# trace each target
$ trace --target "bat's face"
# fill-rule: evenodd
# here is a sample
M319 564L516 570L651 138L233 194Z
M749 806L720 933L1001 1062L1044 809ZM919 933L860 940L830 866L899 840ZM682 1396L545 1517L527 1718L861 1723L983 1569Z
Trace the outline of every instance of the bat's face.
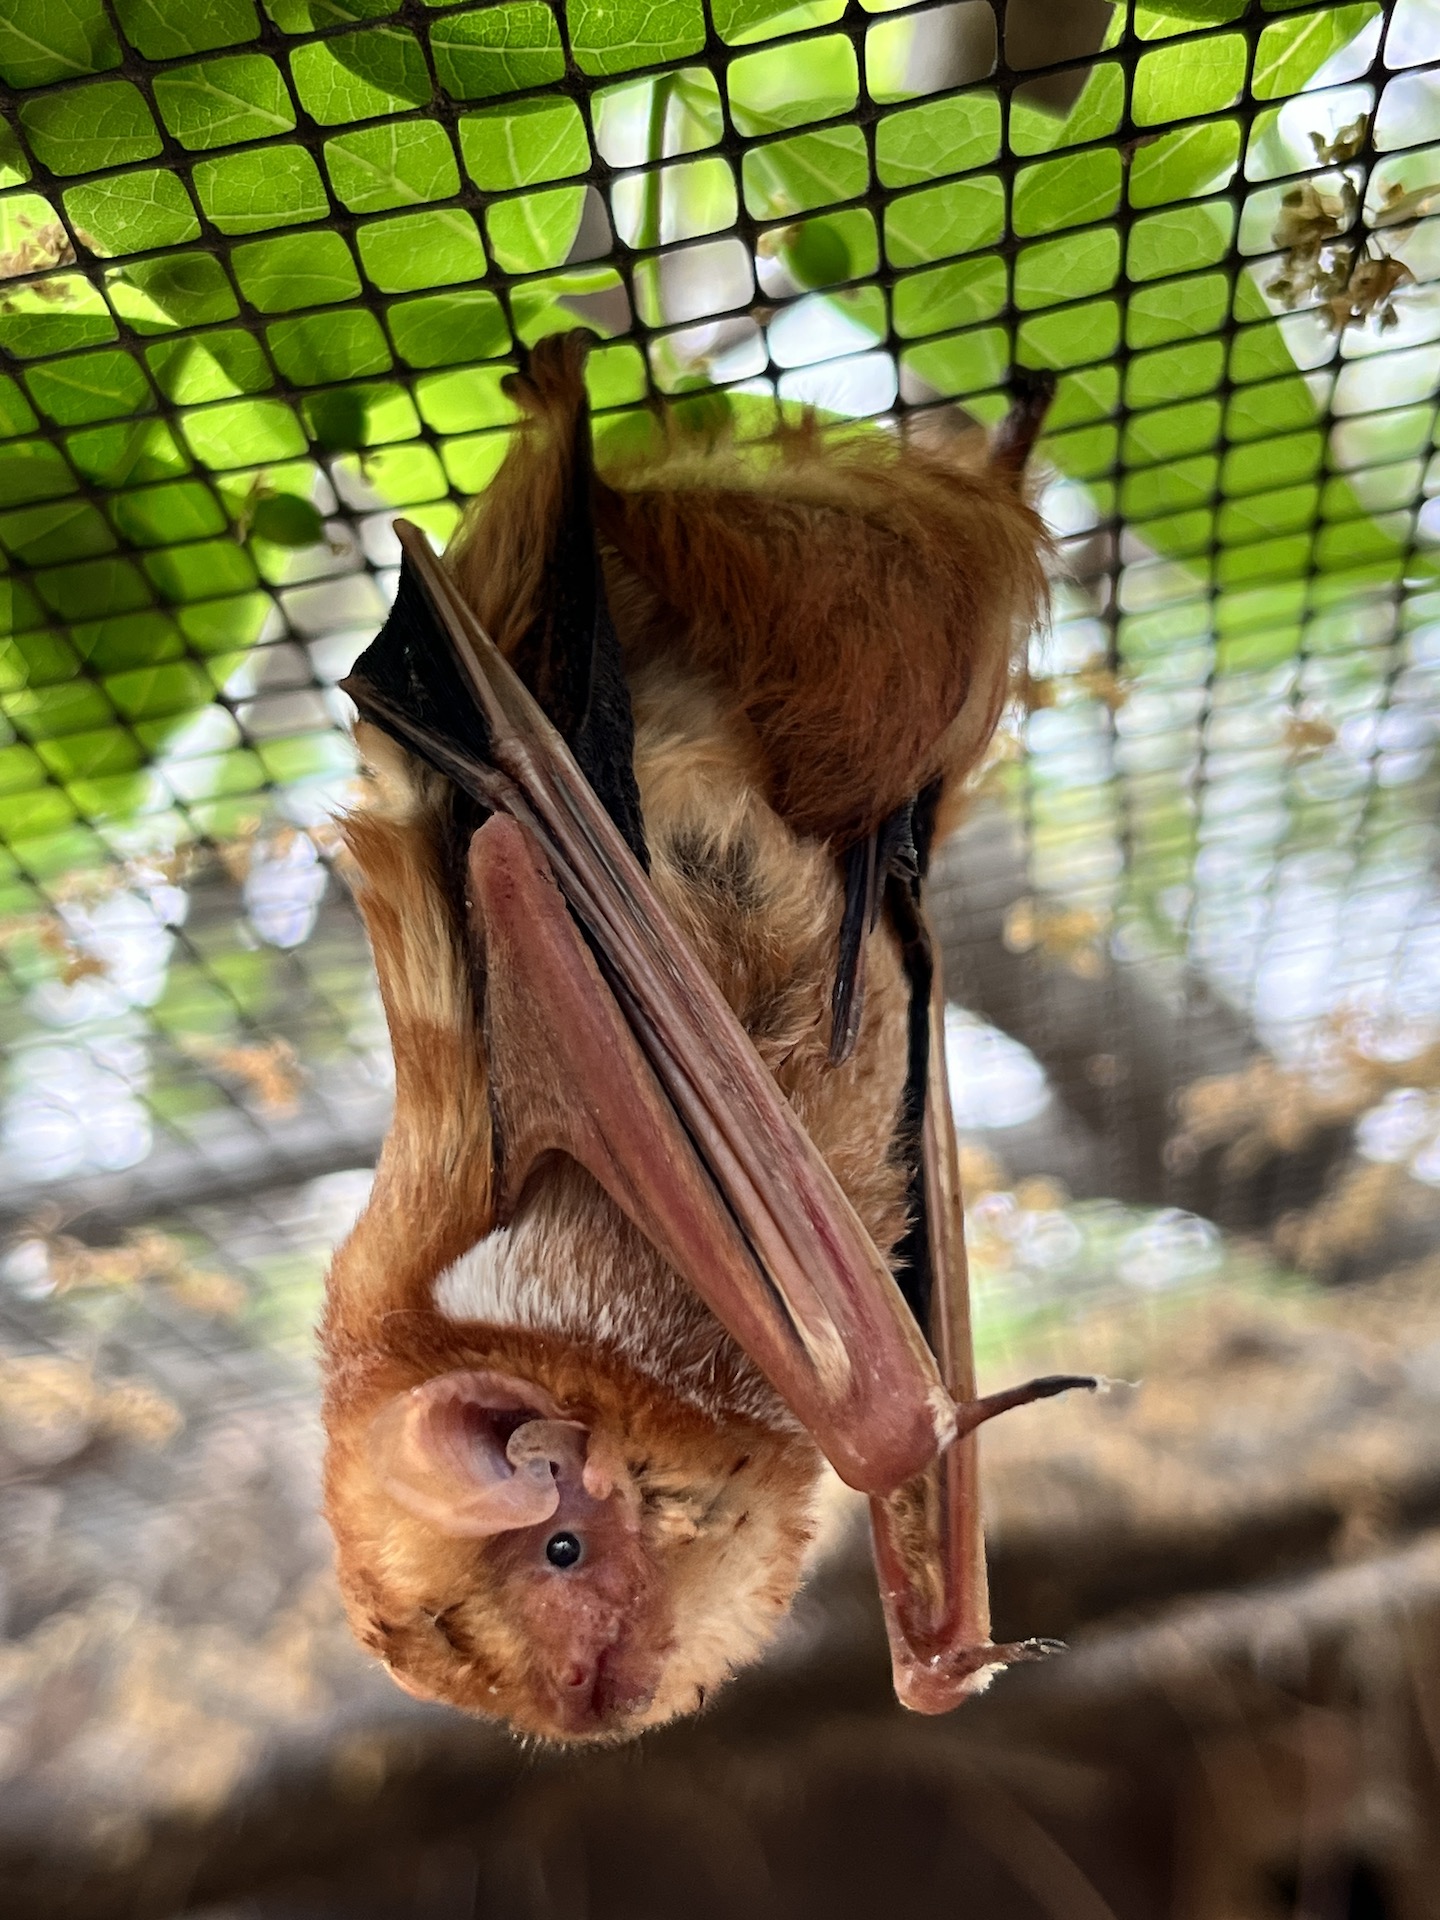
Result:
M333 1438L327 1498L351 1623L407 1692L506 1720L518 1732L565 1741L624 1738L702 1705L707 1695L768 1640L793 1597L808 1539L816 1460L809 1443L756 1426L714 1424L599 1368L591 1355L581 1383L572 1362L538 1366L529 1377L477 1366L454 1368L372 1401L362 1422Z

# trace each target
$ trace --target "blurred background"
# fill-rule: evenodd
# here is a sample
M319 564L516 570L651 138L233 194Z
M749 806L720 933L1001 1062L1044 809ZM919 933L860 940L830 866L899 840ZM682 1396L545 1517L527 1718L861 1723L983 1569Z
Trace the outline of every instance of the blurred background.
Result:
M1440 466L1440 0L1310 6L1285 0L969 0L925 6L782 0L4 0L0 7L0 1235L0 1905L35 1920L566 1920L958 1914L980 1920L1425 1920L1440 1913ZM984 1438L998 1635L1064 1635L1074 1650L940 1722L895 1708L862 1532L837 1493L817 1574L774 1654L694 1724L616 1753L565 1759L404 1699L347 1641L318 1514L314 1324L327 1254L363 1203L389 1104L383 1020L332 825L353 779L341 679L394 591L396 509L442 540L502 459L511 412L498 383L525 343L582 322L604 337L589 368L601 448L643 444L661 395L707 429L760 436L782 408L958 435L999 418L1014 366L1056 371L1041 504L1056 537L1055 603L935 884L984 1378L1095 1368L1119 1383L1101 1399L1019 1413Z

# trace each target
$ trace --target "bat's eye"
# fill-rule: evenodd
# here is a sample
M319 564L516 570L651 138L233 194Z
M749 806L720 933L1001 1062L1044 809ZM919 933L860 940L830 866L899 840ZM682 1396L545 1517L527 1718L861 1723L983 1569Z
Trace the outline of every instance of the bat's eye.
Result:
M581 1541L573 1532L561 1531L551 1536L545 1545L545 1555L551 1565L562 1570L571 1568L581 1561L583 1550Z

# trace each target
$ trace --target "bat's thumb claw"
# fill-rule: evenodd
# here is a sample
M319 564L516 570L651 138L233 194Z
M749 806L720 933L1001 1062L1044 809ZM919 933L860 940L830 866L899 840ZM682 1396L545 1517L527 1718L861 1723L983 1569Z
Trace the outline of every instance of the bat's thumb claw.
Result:
M1034 1662L1045 1660L1068 1651L1067 1643L1052 1638L1030 1638L1023 1641L996 1646L993 1650L992 1657L997 1665L1008 1665Z

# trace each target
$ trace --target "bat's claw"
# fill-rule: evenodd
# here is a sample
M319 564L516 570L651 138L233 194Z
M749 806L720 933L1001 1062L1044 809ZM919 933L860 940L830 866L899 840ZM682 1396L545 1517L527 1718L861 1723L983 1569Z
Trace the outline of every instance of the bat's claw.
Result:
M999 1645L991 1648L991 1659L998 1665L1010 1665L1035 1662L1045 1660L1068 1651L1067 1643L1052 1638L1034 1637L1018 1642Z
M957 1437L968 1433L1000 1413L1072 1390L1098 1391L1103 1382L1096 1376L1053 1375L1040 1377L1013 1388L957 1404Z
M989 1642L960 1647L949 1647L928 1657L892 1637L893 1676L897 1699L906 1709L928 1715L945 1714L986 1689L997 1673L1009 1666L1040 1661L1067 1650L1064 1642L1036 1637L1013 1643L994 1644Z

